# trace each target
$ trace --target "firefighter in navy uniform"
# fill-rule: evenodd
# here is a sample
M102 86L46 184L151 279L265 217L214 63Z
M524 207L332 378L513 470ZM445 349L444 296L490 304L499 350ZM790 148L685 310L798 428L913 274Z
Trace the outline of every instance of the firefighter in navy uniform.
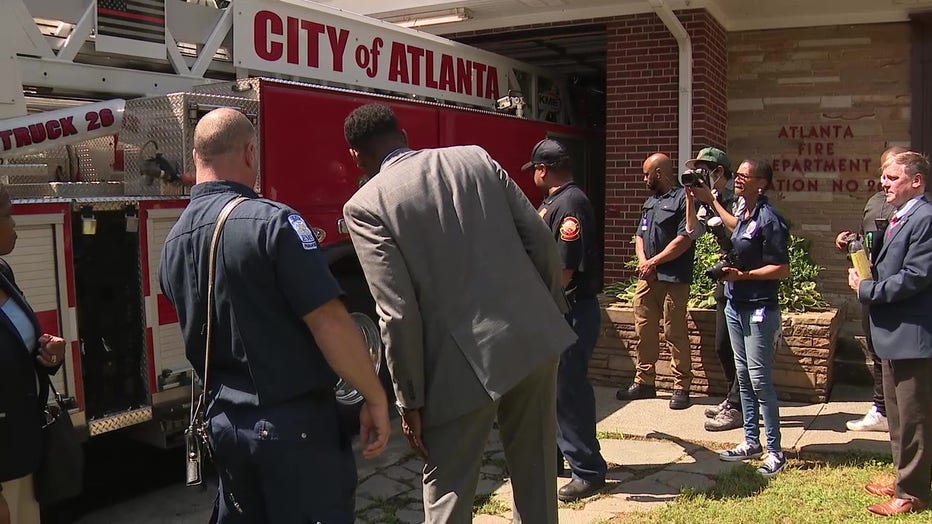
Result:
M538 212L553 232L562 260L562 281L570 307L566 318L578 336L578 341L561 355L558 371L557 396L558 447L559 451L558 464L562 467L562 457L566 458L572 472L572 480L558 490L558 498L567 503L597 494L604 487L607 465L601 454L596 434L595 401L593 390L587 379L588 365L600 330L601 314L596 296L602 289L601 263L596 242L597 230L592 206L587 196L573 181L570 155L561 143L552 139L543 139L533 148L530 162L523 166L523 172L533 169L535 184L546 196Z
M228 202L241 195L249 198L231 212L219 243L214 282L213 338L209 364L207 421L213 459L221 481L214 516L219 522L344 523L354 522L354 499L357 477L349 434L341 427L334 390L338 374L356 387L366 399L360 418L360 430L367 459L384 451L389 432L387 400L357 328L340 300L342 292L304 219L290 207L259 197L253 190L257 175L255 130L247 118L233 109L223 108L208 113L195 128L194 144L197 184L191 189L191 200L166 239L160 266L160 286L178 314L188 359L203 379L204 368L208 255L216 218Z

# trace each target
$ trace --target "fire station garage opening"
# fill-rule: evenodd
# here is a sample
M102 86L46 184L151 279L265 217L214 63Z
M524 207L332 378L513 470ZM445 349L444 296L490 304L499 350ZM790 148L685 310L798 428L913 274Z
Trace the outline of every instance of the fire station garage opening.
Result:
M574 160L573 170L576 181L589 197L595 209L598 225L597 239L604 240L605 187L605 151L604 130L606 125L607 36L605 24L596 23L569 24L565 25L522 29L494 30L484 33L452 34L445 37L529 64L566 79L564 97L559 103L568 105L572 125L593 130L595 138L581 144L567 137L557 135L552 137L562 141L569 148Z
M89 420L103 417L110 413L139 408L145 403L144 370L144 333L138 228L127 227L127 216L123 209L103 210L86 208L72 214L72 232L78 330L80 340L83 381L87 416Z

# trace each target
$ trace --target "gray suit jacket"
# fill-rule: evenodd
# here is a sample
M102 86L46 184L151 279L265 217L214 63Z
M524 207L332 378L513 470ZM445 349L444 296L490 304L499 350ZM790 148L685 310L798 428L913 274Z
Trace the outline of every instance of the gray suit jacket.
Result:
M376 304L389 368L399 404L411 409L422 408L425 425L441 423L471 411L505 394L536 368L559 355L577 339L563 316L567 306L560 283L560 260L551 233L520 189L486 152L475 145L405 152L384 162L380 173L361 188L343 207L350 234Z
M891 360L923 358L932 358L932 204L922 201L913 206L893 227L878 256L874 267L876 280L862 281L857 292L859 300L870 305L870 317L871 333L876 352L882 359Z

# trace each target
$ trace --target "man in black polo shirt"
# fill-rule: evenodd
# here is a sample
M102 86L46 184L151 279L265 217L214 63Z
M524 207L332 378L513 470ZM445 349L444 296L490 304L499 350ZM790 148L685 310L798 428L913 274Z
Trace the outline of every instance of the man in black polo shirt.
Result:
M210 370L207 394L210 403L206 415L213 457L220 477L219 493L214 510L218 522L354 522L355 464L348 434L341 428L333 389L339 375L355 386L366 399L359 419L365 457L371 458L383 452L390 431L386 396L372 365L360 333L340 300L342 293L302 216L288 206L259 197L252 189L257 180L256 132L247 118L233 109L221 108L204 115L194 131L194 153L197 183L191 191L191 200L166 239L159 270L162 291L177 311L189 360L199 376L204 377L206 306L208 290L208 258L215 221L224 205L241 195L250 198L232 210L217 249Z
M524 172L533 168L535 184L546 196L538 211L553 233L561 257L562 281L570 308L565 317L578 336L578 341L561 354L557 378L557 442L561 456L558 460L558 470L562 470L563 456L569 463L573 479L558 491L560 501L569 502L594 495L604 486L607 467L596 436L595 397L587 377L588 365L598 337L601 321L601 314L596 296L602 289L601 261L597 245L597 230L593 208L587 196L574 182L569 153L561 143L552 139L543 139L533 148L530 162L523 166Z
M637 365L635 380L629 387L615 392L618 400L630 400L655 397L655 364L659 356L659 322L663 320L666 340L671 346L674 389L670 402L670 409L685 409L690 405L689 392L692 376L686 313L695 253L694 240L704 229L698 228L690 234L686 230L686 201L684 189L677 185L672 161L666 154L656 153L647 158L643 165L644 181L653 193L644 204L641 219L636 231L635 248L639 264L637 269L638 281L634 301Z

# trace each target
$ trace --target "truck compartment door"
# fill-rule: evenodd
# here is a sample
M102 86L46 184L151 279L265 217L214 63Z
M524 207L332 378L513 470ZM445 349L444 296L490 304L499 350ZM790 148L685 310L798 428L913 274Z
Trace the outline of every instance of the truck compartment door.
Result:
M70 265L70 244L65 242L70 225L67 204L15 204L13 210L18 238L14 250L4 258L12 267L18 284L38 318L43 332L62 337L66 342L66 351L63 365L52 378L53 386L65 397L74 398L75 406L83 410L84 402L82 387L80 351L75 320L75 309L73 275Z
M167 235L181 213L187 201L169 202L140 202L141 229L143 248L144 293L146 320L146 335L151 364L149 386L153 401L153 406L158 406L170 398L174 399L177 387L186 384L191 366L186 357L184 345L177 315L167 298L161 293L158 274L159 262Z

